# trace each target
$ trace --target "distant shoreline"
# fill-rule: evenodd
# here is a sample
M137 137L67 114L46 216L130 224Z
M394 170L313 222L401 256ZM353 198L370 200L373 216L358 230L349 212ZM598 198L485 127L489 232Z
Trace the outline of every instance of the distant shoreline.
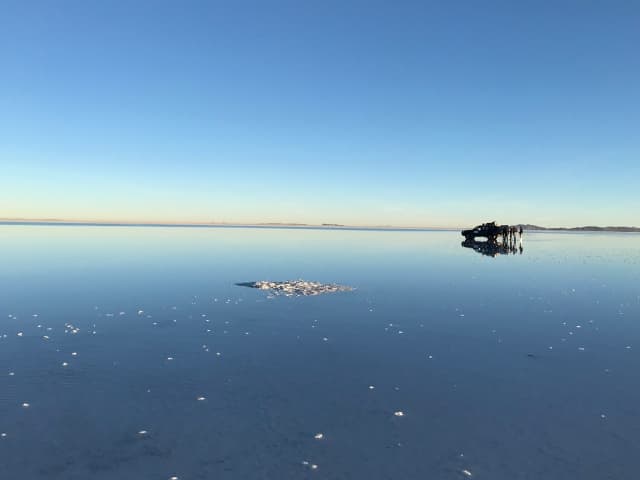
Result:
M275 222L242 224L238 223L194 223L132 222L103 222L81 221L49 219L34 220L28 219L0 219L0 225L45 226L93 226L116 227L161 227L204 228L252 228L275 229L301 229L324 230L366 230L389 231L458 231L462 228L446 227L413 227L391 226L358 226L327 223L320 224L288 223L279 223ZM630 233L640 233L640 227L616 226L601 227L597 226L569 227L545 227L529 224L522 224L523 230L528 231L559 232L607 232Z
M545 227L534 225L526 225L521 225L525 231L556 231L567 232L565 231L574 232L608 232L631 233L636 233L640 232L640 227L618 226L608 226L604 227L594 226L570 227Z
M153 227L160 228L164 227L171 228L249 228L272 229L311 230L356 230L365 231L369 230L384 231L458 231L457 228L423 227L374 226L355 226L335 224L323 224L317 225L311 224L289 223L265 223L245 224L223 223L178 223L146 222L99 222L77 221L49 220L10 220L0 219L0 226L7 226L11 225L20 226L84 226L107 227Z

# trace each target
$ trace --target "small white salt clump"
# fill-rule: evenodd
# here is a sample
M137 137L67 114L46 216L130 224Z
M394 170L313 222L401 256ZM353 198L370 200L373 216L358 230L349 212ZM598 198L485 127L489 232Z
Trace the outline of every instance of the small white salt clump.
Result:
M148 431L146 430L140 430L138 433L138 435L144 436L144 435L148 434Z
M472 473L468 470L467 469L463 469L462 472L465 476L470 477L472 477Z
M313 437L318 440L319 440L324 438L324 435L322 433L318 433Z
M198 402L199 401L203 401L206 400L206 397L202 396L201 396L197 397Z
M68 363L67 362L63 362L62 365L64 367L68 366Z
M352 287L345 286L334 284L323 284L319 282L312 282L299 279L299 280L286 281L282 282L266 281L251 282L239 285L247 286L263 290L268 290L274 295L297 296L312 296L327 293L346 291L353 291Z
M394 416L398 417L402 417L404 416L404 412L400 411L396 411L395 413L394 411Z
M22 403L22 407L25 408L29 408L30 406L30 404L26 402L24 403Z
M0 432L0 436L1 438L5 438L7 437L7 433L3 433L5 432L1 433Z

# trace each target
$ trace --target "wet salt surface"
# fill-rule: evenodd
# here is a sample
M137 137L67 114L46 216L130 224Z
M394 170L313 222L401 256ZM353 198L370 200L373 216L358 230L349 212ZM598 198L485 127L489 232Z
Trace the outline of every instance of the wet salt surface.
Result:
M43 479L367 478L632 479L640 446L640 386L636 379L640 360L640 235L527 234L523 256L482 257L461 249L457 232L376 232L64 227L0 227L3 248L12 252L0 273L0 478ZM269 291L237 288L234 284L247 278L306 278L358 288L349 294L269 298Z

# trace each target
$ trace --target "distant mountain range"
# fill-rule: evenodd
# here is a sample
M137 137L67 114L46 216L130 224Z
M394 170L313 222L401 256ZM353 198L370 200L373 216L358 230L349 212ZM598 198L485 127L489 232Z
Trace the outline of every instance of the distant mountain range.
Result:
M587 226L567 228L565 227L552 227L552 228L529 224L523 224L522 226L524 230L559 231L574 231L597 232L640 232L640 227L612 226L603 227L595 226Z

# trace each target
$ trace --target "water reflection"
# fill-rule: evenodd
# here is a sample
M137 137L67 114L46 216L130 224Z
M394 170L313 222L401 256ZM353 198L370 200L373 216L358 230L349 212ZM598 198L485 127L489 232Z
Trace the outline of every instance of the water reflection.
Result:
M330 231L203 228L0 227L0 238L5 252L0 279L0 478L44 480L136 478L420 478L633 479L640 442L637 430L640 400L637 378L640 330L640 253L636 234L530 233L526 240L535 247L517 261L476 261L458 250L459 232ZM273 299L258 289L235 287L234 281L303 278L358 287L353 293ZM464 242L494 255L514 253L501 243Z
M478 241L472 238L468 238L460 244L465 248L471 248L475 251L483 255L494 257L498 255L523 254L523 248L522 241L518 242L513 241L501 242L496 240Z

